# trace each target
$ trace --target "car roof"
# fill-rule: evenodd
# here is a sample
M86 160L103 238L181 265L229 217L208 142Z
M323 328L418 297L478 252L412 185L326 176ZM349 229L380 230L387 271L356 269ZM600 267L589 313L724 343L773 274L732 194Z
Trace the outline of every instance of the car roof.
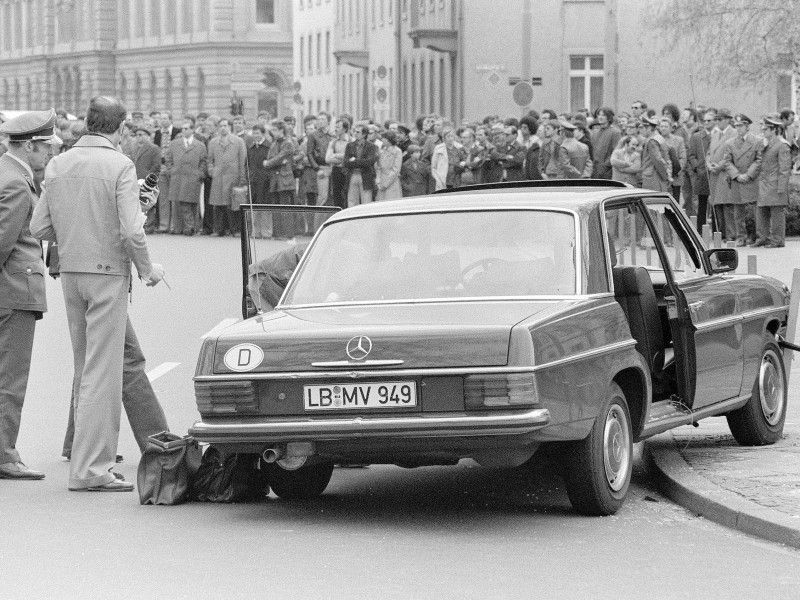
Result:
M632 188L588 186L561 187L557 185L532 188L521 187L482 189L473 190L468 187L450 192L363 204L350 208L331 217L331 221L357 217L459 209L468 210L494 208L503 209L526 208L559 208L581 212L589 211L604 200L624 197L661 195L661 193Z

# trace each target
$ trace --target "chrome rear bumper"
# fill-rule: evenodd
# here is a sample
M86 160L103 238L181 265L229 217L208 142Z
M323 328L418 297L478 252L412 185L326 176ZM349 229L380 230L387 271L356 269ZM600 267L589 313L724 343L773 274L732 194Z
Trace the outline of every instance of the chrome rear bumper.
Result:
M401 417L360 416L331 419L288 419L254 423L219 423L198 421L188 432L199 441L206 443L230 443L342 440L362 438L445 438L523 435L545 427L550 423L550 415L547 409L540 408L523 412L510 412L475 415L460 414L456 415L407 416Z

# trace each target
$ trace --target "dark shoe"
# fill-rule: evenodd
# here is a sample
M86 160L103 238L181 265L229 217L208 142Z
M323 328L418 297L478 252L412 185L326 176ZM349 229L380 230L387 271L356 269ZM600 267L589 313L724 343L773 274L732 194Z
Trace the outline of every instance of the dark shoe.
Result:
M222 237L226 234L219 232L214 232L210 234L210 236L215 237Z
M0 464L0 479L34 480L40 480L45 478L45 474L41 472L30 469L23 462L13 462Z
M121 463L124 461L124 457L121 455L117 454L115 457L115 462L117 463Z
M768 241L761 239L763 240L758 240L749 245L751 247L761 247L767 245Z

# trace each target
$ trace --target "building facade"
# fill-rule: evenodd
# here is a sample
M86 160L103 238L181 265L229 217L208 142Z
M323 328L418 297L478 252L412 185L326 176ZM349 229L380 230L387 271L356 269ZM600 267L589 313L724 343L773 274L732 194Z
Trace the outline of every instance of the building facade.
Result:
M771 85L729 88L709 83L702 77L708 66L687 47L669 51L649 25L646 17L654 0L318 0L292 0L295 24L295 78L300 90L296 111L304 113L318 111L319 99L334 112L383 119L391 117L410 123L421 114L440 113L458 122L491 114L517 115L530 107L569 111L606 105L626 111L634 100L642 100L658 110L667 101L683 107L693 104L731 108L755 117L797 101L792 76L777 77ZM333 26L330 46L326 34Z
M243 100L245 115L253 117L262 109L280 117L292 111L292 0L73 0L0 0L0 109L23 110L53 106L62 107L75 114L84 113L90 97L102 94L119 95L131 110L169 110L177 115L201 110L228 115L233 99Z

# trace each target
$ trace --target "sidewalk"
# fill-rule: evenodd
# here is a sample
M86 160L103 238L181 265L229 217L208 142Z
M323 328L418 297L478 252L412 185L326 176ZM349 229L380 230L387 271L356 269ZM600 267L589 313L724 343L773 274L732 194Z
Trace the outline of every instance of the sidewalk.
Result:
M730 433L725 417L707 419L699 422L697 427L681 427L648 440L645 445L645 454L656 475L665 494L689 510L721 524L768 540L800 548L800 353L795 353L790 376L788 407L783 439L774 445L756 448L739 446ZM800 240L788 240L785 248L767 250L740 248L740 272L747 272L748 255L757 256L758 273L776 278L791 286L793 268L800 268Z

